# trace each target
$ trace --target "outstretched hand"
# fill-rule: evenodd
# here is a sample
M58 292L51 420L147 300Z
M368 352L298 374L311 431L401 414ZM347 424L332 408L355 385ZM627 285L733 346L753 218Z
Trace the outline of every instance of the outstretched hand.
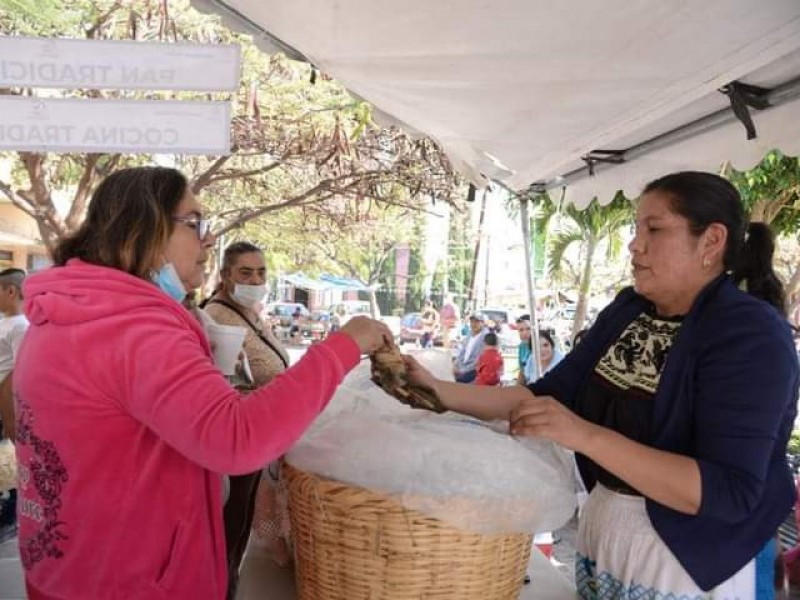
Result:
M428 388L435 391L437 380L434 376L413 357L409 355L403 355L403 359L405 363L406 371L406 377L409 383L425 388Z
M594 429L595 425L579 417L552 396L530 396L519 403L510 416L511 434L517 436L523 436L542 437L553 441L571 450L580 451L587 443Z
M350 336L357 344L362 354L366 354L370 355L386 345L392 343L393 336L387 325L380 321L363 316L356 316L351 319L342 327L340 331Z

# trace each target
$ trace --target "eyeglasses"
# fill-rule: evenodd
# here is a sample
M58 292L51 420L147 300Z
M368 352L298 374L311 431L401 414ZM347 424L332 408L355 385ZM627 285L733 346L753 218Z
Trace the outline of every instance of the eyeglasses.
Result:
M204 240L209 235L211 227L211 220L203 219L196 215L191 215L187 216L172 216L173 221L182 223L195 230L199 240Z

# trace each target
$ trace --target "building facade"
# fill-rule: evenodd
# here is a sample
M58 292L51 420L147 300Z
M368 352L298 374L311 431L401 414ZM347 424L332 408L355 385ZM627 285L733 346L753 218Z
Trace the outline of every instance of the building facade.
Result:
M13 267L24 269L29 272L37 271L50 265L51 261L46 248L41 242L37 225L34 219L9 202L0 202L0 269Z

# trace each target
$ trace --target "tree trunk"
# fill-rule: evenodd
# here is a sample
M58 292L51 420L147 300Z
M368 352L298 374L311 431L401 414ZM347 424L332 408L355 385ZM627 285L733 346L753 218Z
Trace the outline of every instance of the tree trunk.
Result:
M55 249L64 236L63 232L54 229L45 221L37 219L36 222L38 227L42 242L46 249L50 258L53 258L53 253Z
M587 243L587 249L583 271L580 284L579 292L571 336L573 340L576 334L582 329L586 319L589 295L591 290L591 281L593 260L593 256L598 242L590 236Z
M796 190L793 188L783 191L777 198L762 198L755 202L749 212L749 218L751 222L762 222L769 225L773 222L780 212L789 202L792 198Z
M372 318L376 319L380 319L380 310L378 305L377 298L374 286L370 286L368 291L371 313Z

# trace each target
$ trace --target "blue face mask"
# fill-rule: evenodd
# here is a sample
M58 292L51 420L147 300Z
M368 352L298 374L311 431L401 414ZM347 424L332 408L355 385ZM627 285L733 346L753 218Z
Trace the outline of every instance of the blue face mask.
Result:
M152 281L165 293L174 299L179 303L183 301L186 296L186 290L172 263L167 262L156 272L151 277Z

